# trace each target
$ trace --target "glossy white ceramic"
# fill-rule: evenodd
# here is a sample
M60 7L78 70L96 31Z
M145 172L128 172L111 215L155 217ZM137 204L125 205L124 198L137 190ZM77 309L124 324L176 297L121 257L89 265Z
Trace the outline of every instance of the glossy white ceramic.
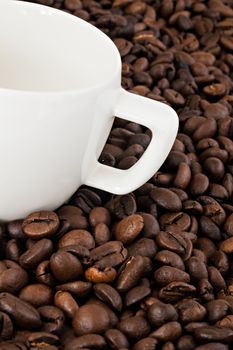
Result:
M121 88L121 60L117 49L111 40L98 29L84 21L64 12L41 5L11 0L0 0L0 186L0 220L6 221L23 217L32 211L43 209L55 209L67 200L82 183L117 194L124 194L136 189L148 180L159 168L167 156L176 136L178 125L178 119L175 111L166 105L128 92ZM97 160L107 138L115 115L144 125L151 129L153 135L151 143L137 164L128 170L120 170L102 165Z

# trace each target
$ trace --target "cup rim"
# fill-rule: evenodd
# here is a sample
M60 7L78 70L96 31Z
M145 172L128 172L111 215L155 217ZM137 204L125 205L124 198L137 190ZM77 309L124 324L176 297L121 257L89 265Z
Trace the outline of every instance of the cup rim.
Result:
M105 87L109 85L112 81L116 80L118 75L122 76L121 75L121 57L119 52L116 46L110 38L98 28L84 20L78 17L64 11L57 9L44 5L36 3L26 2L22 0L0 0L0 9L5 6L7 7L12 6L16 6L28 8L37 8L45 11L49 13L57 16L64 17L68 18L74 22L81 22L82 25L90 30L91 30L101 37L106 42L106 46L115 53L116 61L116 66L114 70L114 73L109 75L105 80L91 86L74 89L54 90L45 91L41 90L13 89L9 88L5 88L0 86L0 93L10 93L28 95L30 94L35 95L50 95L54 96L61 95L75 95L97 90Z

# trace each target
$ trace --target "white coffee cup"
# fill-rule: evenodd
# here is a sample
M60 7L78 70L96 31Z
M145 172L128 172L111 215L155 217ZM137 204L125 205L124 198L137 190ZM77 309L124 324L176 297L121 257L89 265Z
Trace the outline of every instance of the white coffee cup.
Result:
M53 210L66 201L80 185L85 184L117 194L124 194L134 190L147 181L159 168L168 154L175 139L178 127L178 119L174 110L165 104L127 92L121 86L121 60L117 49L111 40L97 28L70 14L41 5L12 0L0 0L0 172L0 220L6 221L24 217L30 212L43 209ZM109 134L115 115L146 126L151 129L153 135L151 142L140 160L129 170L121 170L109 167L99 163L98 158Z

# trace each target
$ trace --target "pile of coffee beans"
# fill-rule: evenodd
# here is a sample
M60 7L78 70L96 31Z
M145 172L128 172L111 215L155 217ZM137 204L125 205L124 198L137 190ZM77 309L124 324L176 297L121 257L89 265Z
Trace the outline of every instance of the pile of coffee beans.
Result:
M161 168L151 179L134 193L118 196L84 186L75 193L69 202L54 212L43 211L33 213L23 220L16 220L0 227L0 350L78 350L82 349L157 350L229 350L233 348L233 85L233 0L98 0L36 0L41 3L69 12L95 25L112 38L122 57L122 84L127 90L171 105L178 112L180 123L179 132L170 154ZM131 167L140 157L150 142L150 131L139 125L116 118L112 131L100 157L102 163L124 169Z

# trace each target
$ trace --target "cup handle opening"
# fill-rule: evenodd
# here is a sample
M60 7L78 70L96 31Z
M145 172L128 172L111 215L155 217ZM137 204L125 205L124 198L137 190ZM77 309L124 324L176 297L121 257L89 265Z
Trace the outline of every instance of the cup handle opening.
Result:
M129 193L138 188L150 179L160 167L166 158L175 140L178 129L178 118L176 112L170 107L163 103L144 97L128 92L122 88L120 88L117 100L114 114L118 117L134 122L138 123L150 129L152 133L152 138L147 148L139 160L130 169L124 170L113 168L102 164L96 159L90 170L88 175L84 181L86 185L104 190L108 192L120 195Z

